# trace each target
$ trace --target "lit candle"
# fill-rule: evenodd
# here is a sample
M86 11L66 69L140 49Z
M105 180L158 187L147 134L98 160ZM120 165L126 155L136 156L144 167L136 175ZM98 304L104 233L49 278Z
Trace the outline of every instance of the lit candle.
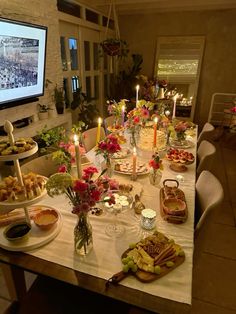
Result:
M125 107L123 104L122 109L122 126L124 126L125 112Z
M140 86L138 84L136 87L136 108L138 105L138 95Z
M82 176L81 159L81 153L80 155L79 144L78 137L75 133L74 138L75 151L76 157L76 162L77 172L78 178L81 178Z
M99 116L98 120L97 135L96 139L96 143L97 145L100 140L101 128L102 120Z
M136 170L137 156L136 147L134 147L133 150L133 170L132 175L133 173L133 178L137 177L136 176Z
M176 114L176 101L179 95L177 92L173 98L174 103L173 108L173 112L172 119L174 119Z
M156 116L154 119L154 134L153 147L156 147L157 142L156 144L157 138L157 127L158 119Z
M154 228L156 223L156 212L153 210L149 208L145 209L144 208L141 212L141 227L147 230L150 230Z

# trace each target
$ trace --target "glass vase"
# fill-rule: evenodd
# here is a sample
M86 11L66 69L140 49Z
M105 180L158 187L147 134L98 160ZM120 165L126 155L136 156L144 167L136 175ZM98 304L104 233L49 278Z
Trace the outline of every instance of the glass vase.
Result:
M160 186L160 182L162 178L162 171L159 169L155 169L151 168L149 174L149 180L152 185L157 187Z
M91 250L93 246L92 227L90 222L89 219L88 213L81 212L78 216L78 220L76 225L74 229L74 242L75 252L80 255L84 256L88 254Z
M110 158L107 158L106 163L106 168L107 170L105 174L109 177L112 177L113 173L113 171L112 167L111 160Z

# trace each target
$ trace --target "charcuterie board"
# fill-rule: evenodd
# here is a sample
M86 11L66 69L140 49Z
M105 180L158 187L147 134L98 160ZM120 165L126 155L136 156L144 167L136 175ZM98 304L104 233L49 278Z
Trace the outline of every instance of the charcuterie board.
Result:
M132 246L123 253L121 257L123 265L123 270L112 277L109 282L116 284L126 277L130 275L134 276L140 281L146 283L151 282L160 278L164 276L173 270L184 262L185 258L185 254L180 245L176 244L173 239L168 239L165 235L161 233L156 231L154 234L149 236L135 244L129 246Z
M168 222L178 224L183 223L187 220L188 214L188 210L184 192L178 188L179 184L178 181L172 179L168 179L163 181L163 188L160 189L160 211L162 218ZM176 183L176 186L168 186L167 187L166 182L171 181Z

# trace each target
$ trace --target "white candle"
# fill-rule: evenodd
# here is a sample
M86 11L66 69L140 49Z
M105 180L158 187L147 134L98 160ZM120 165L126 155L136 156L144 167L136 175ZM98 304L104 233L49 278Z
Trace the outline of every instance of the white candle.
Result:
M122 126L124 126L125 112L125 107L123 104L122 109Z
M136 147L134 147L133 150L133 177L137 176L136 175L136 170L137 156Z
M138 105L138 95L140 86L138 84L136 87L136 108Z
M98 119L97 135L96 139L96 143L97 145L100 140L101 130L102 119L100 116Z
M76 160L77 172L78 178L82 178L82 174L81 161L81 153L80 155L79 144L78 137L75 133L74 138L75 152L76 156Z
M176 101L179 95L178 92L173 98L174 103L173 108L173 112L172 119L174 119L176 114Z

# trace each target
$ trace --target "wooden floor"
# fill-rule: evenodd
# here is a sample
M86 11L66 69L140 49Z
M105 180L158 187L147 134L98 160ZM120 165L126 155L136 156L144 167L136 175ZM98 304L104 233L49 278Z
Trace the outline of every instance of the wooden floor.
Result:
M236 313L236 232L235 224L236 218L236 135L232 134L224 133L219 141L212 141L217 149L217 157L212 171L220 180L224 188L225 197L224 202L220 209L215 212L195 244L193 276L193 289L192 293L193 297L191 314L231 314ZM127 306L126 304L118 303L112 300L107 300L82 291L84 301L88 302L89 306L82 307L78 313L92 314L98 312L98 304L102 304L103 313L116 313L143 314L148 312ZM35 303L31 304L31 312L24 307L19 311L13 308L11 312L5 310L11 305L7 289L0 271L0 314L6 313L23 314L33 313L32 309L35 308ZM55 314L74 313L73 309L66 311L61 308L53 307L53 302L42 300L43 293L35 297L43 306L43 302L49 302L51 307L51 313ZM46 314L42 306L37 313ZM75 298L74 293L67 289L71 296L71 300ZM40 283L41 291L45 291L46 287ZM61 298L55 293L55 300ZM63 287L62 283L58 284ZM48 281L48 288L50 283Z

